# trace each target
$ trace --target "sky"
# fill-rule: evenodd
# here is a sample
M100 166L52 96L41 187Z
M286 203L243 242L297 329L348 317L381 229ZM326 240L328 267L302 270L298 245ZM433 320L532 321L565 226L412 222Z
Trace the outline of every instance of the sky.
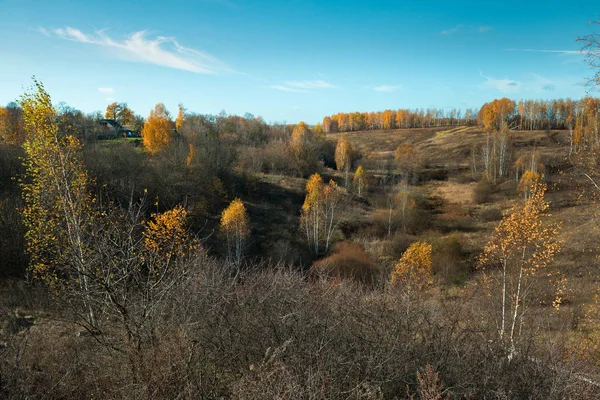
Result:
M362 1L294 0L250 1L238 0L132 1L0 0L0 106L18 98L36 77L42 81L55 103L64 102L87 113L104 109L112 101L125 102L139 115L147 116L155 104L162 101L174 115L180 102L190 111L203 114L225 112L238 115L250 113L271 122L296 123L303 120L313 125L333 113L407 108L478 108L484 103L503 96L515 99L583 98L590 89L583 84L594 74L579 51L581 45L576 39L587 34L600 33L600 25L589 24L589 20L600 20L600 7L595 1L451 0Z

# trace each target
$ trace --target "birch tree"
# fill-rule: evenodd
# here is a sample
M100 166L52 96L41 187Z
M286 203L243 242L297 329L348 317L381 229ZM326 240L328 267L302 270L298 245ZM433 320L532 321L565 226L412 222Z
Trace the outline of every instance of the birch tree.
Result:
M307 180L306 191L306 195L301 214L301 226L306 236L309 246L316 257L320 255L322 248L325 253L329 248L332 242L333 235L339 222L342 194L339 188L335 182L331 181L327 184L324 183L322 177L318 174L314 174Z
M553 260L562 247L562 242L559 236L559 223L546 223L548 204L544 198L546 187L542 184L537 184L528 200L521 206L515 206L510 214L503 219L496 228L491 239L485 247L480 259L480 266L483 270L487 281L493 283L495 293L500 301L497 324L499 339L505 345L511 358L515 353L516 347L517 323L523 321L524 315L532 284L535 280L536 275Z
M238 267L240 266L243 258L244 245L246 240L250 234L249 219L243 202L239 198L235 198L230 204L222 213L220 223L220 229L226 235L228 254L228 258Z
M361 165L359 165L356 170L353 179L353 183L355 188L356 188L358 196L361 197L363 192L368 189L368 177L365 171Z
M28 135L24 147L26 154L25 162L26 174L22 189L25 206L22 216L27 230L25 236L30 262L30 269L34 275L48 284L55 293L66 289L82 302L87 324L90 329L97 330L97 321L92 302L90 278L93 274L90 268L93 255L89 240L89 233L92 229L96 215L93 198L89 186L89 179L81 158L81 143L72 135L60 135L56 118L56 112L52 105L50 95L46 92L42 83L34 79L33 87L21 97L20 103L23 109L24 125Z
M415 242L404 252L391 274L390 281L391 285L403 284L409 293L413 289L421 290L424 287L432 283L433 278L432 249L432 244L425 242Z
M337 170L344 173L344 184L347 189L349 180L348 176L352 165L352 147L350 142L346 136L342 135L338 140L335 151L335 158L336 166Z
M142 137L144 146L149 153L153 155L163 150L171 141L173 137L173 130L175 126L168 111L162 103L158 103L151 112L142 130Z

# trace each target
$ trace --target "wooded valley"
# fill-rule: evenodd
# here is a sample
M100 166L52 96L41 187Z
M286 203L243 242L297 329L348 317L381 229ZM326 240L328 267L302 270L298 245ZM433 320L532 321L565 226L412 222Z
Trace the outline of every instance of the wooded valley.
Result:
M122 103L111 103L104 114L87 115L62 103L55 107L42 83L36 80L19 100L0 110L0 396L11 398L393 398L594 398L600 395L600 317L598 261L598 167L600 100L513 101L505 98L483 105L479 111L407 110L336 114L315 125L266 124L259 116L199 115L180 106L175 119L161 103L143 119Z

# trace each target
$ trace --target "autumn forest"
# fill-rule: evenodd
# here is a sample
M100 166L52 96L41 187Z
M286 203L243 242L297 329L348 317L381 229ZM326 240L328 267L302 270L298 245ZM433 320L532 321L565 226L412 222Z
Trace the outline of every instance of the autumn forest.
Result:
M112 99L102 111L87 113L56 99L40 78L32 77L19 97L0 108L0 398L249 399L600 399L600 115L600 98L594 97L600 81L597 74L580 98L535 99L501 95L475 108L407 108L331 113L332 104L317 123L268 122L253 114L203 113L180 104L176 110L159 103L150 110L135 110L125 102ZM599 35L583 38L588 64L597 69ZM288 83L288 92L301 92L307 88Z

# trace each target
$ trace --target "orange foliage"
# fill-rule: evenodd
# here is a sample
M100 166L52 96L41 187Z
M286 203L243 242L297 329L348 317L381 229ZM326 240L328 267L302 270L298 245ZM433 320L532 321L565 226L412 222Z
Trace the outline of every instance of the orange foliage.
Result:
M319 174L314 174L307 180L306 191L306 196L302 208L302 212L300 220L302 228L306 234L309 245L314 252L315 256L319 256L320 246L324 242L325 252L329 247L333 233L337 227L338 207L342 196L336 183L332 179L328 184L324 184L323 180Z
M186 109L184 108L182 104L179 104L178 107L178 114L175 123L175 127L177 131L179 131L184 122L185 114Z
M239 198L235 198L230 204L222 213L220 223L220 227L223 232L231 233L241 237L246 237L249 233L249 221L244 204Z
M151 112L143 128L142 133L143 142L145 147L149 153L154 155L164 149L171 141L173 137L173 131L174 125L168 112L163 103L158 103Z
M105 118L114 120L118 122L122 125L131 125L134 120L134 114L132 110L128 108L127 103L121 103L113 102L107 106L105 114Z
M145 229L143 233L144 241L144 247L148 254L147 257L157 261L156 266L163 268L168 267L174 257L182 257L190 252L199 248L198 242L192 238L186 228L187 212L182 206L178 206L163 213L153 213L150 220L144 223Z
M533 193L541 182L542 178L541 174L537 172L531 170L527 170L522 176L518 184L517 191L523 195L525 199L528 199Z
M498 324L501 341L507 338L511 351L514 351L514 345L515 327L518 319L523 317L524 301L528 294L527 285L538 270L550 263L562 247L562 241L559 237L559 225L555 223L545 224L543 218L549 206L544 197L546 185L535 183L531 189L531 193L524 205L514 207L511 214L504 218L498 225L480 257L480 266L486 270L486 278L489 268L500 266L502 274L499 279L499 288L502 307Z
M485 129L489 131L496 130L500 130L507 121L510 116L514 114L516 105L515 102L507 98L500 99L497 99L489 103L484 104L479 111L478 119L480 124L483 125Z
M391 275L391 284L394 285L401 283L408 286L413 286L420 289L432 283L433 276L432 253L432 245L426 242L415 242L406 250L395 267Z
M353 183L357 191L359 197L361 197L364 190L368 189L368 177L362 166L363 165L359 165L356 170L355 175L354 173Z
M336 167L339 172L344 172L345 176L345 186L348 187L348 174L351 168L352 162L352 147L350 142L346 136L342 135L338 140L335 151L335 157Z
M235 198L230 204L222 213L220 223L221 232L225 234L227 241L228 258L237 266L241 264L243 253L243 247L245 239L250 235L249 219L243 202L239 198Z

